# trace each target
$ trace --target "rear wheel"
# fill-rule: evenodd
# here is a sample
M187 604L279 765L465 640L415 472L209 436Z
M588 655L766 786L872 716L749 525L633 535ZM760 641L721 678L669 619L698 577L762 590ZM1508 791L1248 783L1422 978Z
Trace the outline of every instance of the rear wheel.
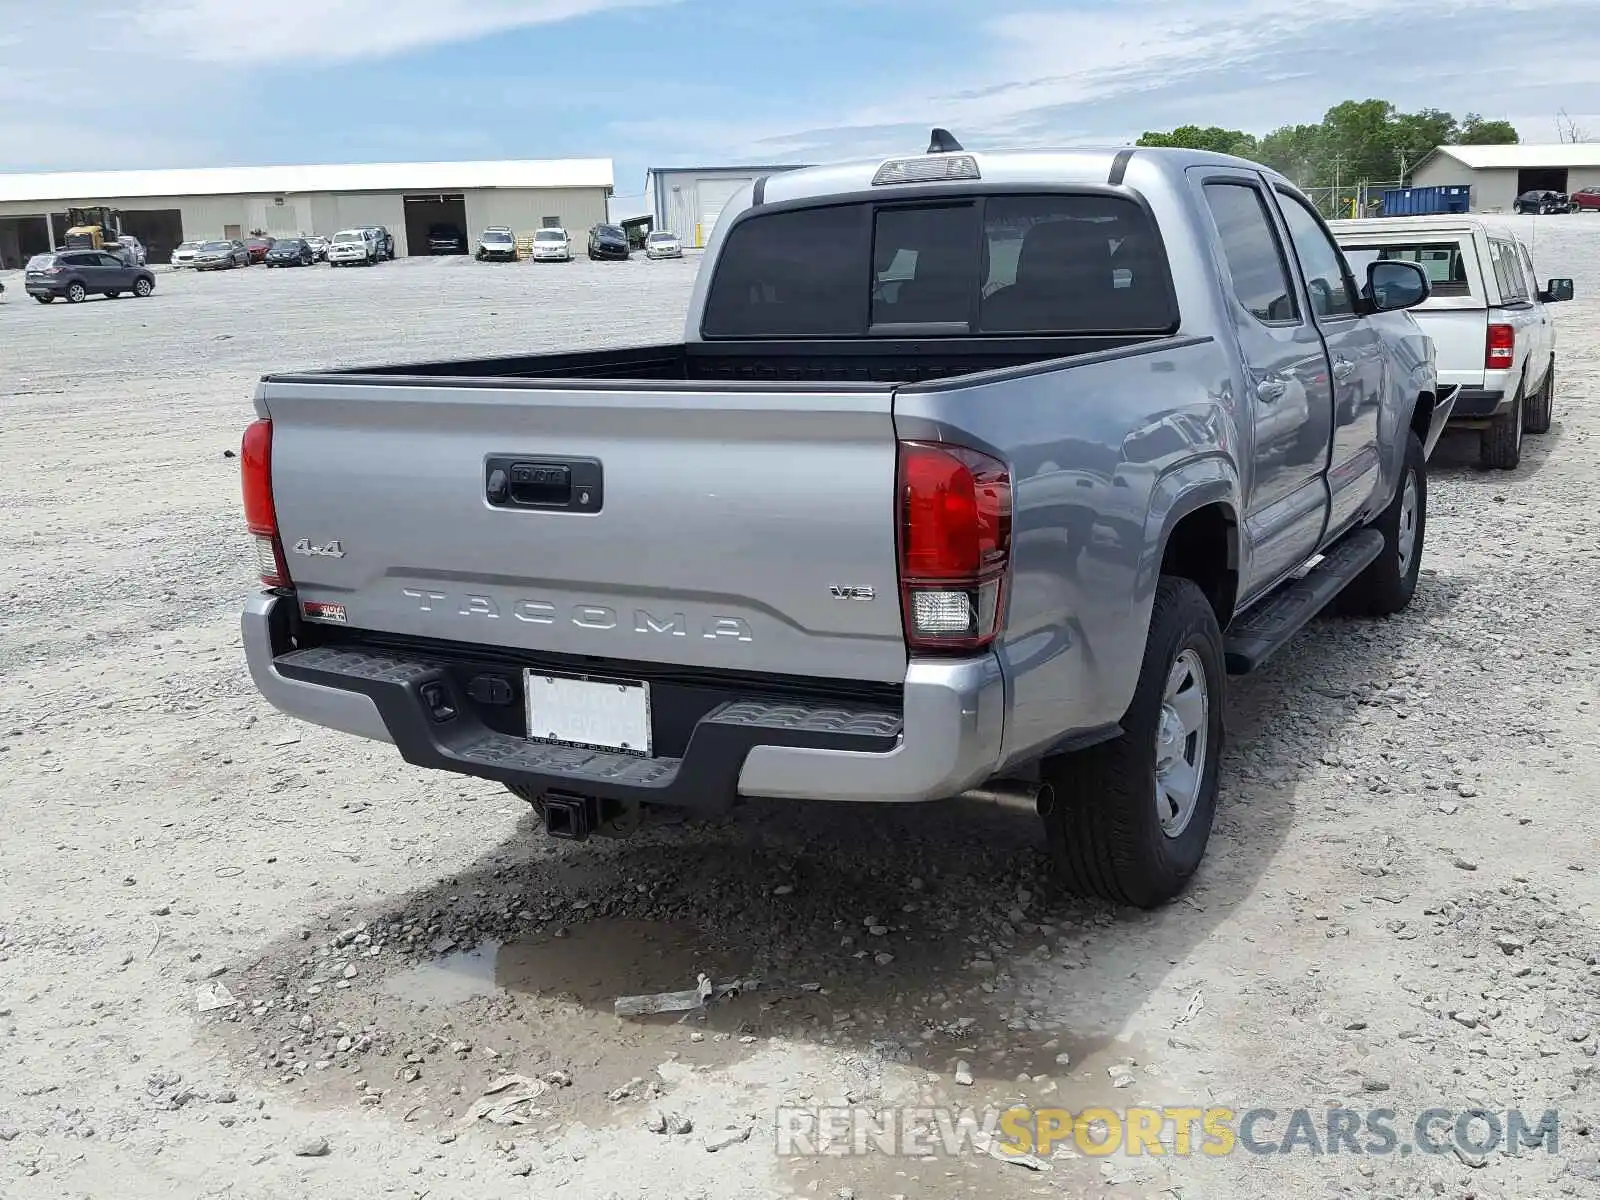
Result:
M74 282L67 287L66 296L69 303L80 303L85 299L87 294L84 286L80 283Z
M1530 398L1524 410L1522 426L1525 433L1539 435L1549 432L1553 419L1553 401L1556 377L1555 365L1553 356L1546 372L1545 379L1538 393Z
M1377 558L1343 590L1338 599L1338 610L1353 616L1389 616L1408 607L1417 584L1426 532L1427 482L1426 456L1420 437L1412 430L1407 436L1403 474L1392 502L1370 526L1384 536L1384 548Z
M1053 790L1054 803L1045 818L1054 860L1067 888L1077 894L1145 908L1159 907L1180 893L1200 864L1211 833L1217 801L1225 693L1222 636L1212 606L1195 582L1165 575L1158 582L1141 671L1131 703L1120 724L1125 733L1110 742L1047 763L1042 774Z
M1519 466L1522 445L1525 398L1520 384L1510 411L1496 418L1481 435L1480 450L1480 464L1486 468L1512 470Z

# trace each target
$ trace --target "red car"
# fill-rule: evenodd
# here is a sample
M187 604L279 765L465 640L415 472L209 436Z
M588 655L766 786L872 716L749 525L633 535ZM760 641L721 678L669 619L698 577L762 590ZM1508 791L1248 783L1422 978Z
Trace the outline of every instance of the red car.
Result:
M268 252L275 243L275 239L268 237L253 237L245 240L244 244L249 254L250 264L256 264L264 261Z
M1588 187L1572 193L1570 198L1574 209L1578 211L1600 211L1600 187Z

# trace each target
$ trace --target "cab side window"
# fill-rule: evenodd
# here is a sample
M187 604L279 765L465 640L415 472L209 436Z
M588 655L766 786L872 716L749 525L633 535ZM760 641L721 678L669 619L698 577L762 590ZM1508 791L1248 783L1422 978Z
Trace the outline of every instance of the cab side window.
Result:
M1305 279L1313 313L1320 318L1336 318L1352 316L1355 312L1353 289L1342 254L1309 207L1297 197L1279 190L1278 197L1293 246Z
M1300 310L1294 299L1294 289L1275 226L1262 193L1254 186L1241 182L1208 182L1203 191L1217 228L1236 298L1256 319L1269 324L1298 324Z

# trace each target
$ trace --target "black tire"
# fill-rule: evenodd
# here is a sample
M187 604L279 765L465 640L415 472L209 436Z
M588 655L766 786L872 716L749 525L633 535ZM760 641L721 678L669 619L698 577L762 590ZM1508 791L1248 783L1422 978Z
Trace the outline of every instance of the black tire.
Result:
M1556 378L1555 362L1553 356L1547 370L1544 382L1539 391L1525 405L1523 416L1523 432L1529 434L1540 435L1548 432L1553 421L1553 402Z
M1392 615L1406 609L1414 596L1425 546L1427 523L1427 461L1422 441L1414 431L1408 431L1403 470L1392 501L1370 525L1384 537L1384 548L1377 558L1341 592L1336 609L1349 616L1379 617ZM1408 498L1408 483L1414 490Z
M68 285L66 293L66 298L69 303L81 303L86 297L87 293L83 283L74 282Z
M154 285L152 281L148 279L140 278L135 281L133 289L134 295L139 298L146 298L151 295L154 289Z
M1522 445L1525 399L1520 383L1511 410L1493 420L1489 427L1482 432L1480 444L1480 464L1487 469L1514 470L1520 463Z
M1075 894L1148 909L1163 905L1180 894L1199 866L1211 833L1217 800L1226 680L1221 632L1212 607L1196 584L1181 577L1163 576L1158 581L1140 675L1131 704L1121 722L1124 733L1112 741L1046 762L1042 774L1053 790L1053 802L1045 818L1053 859L1066 888ZM1191 746L1199 765L1197 791L1186 822L1169 835L1159 809L1167 803L1157 779L1157 756L1163 726L1170 723L1165 693L1182 659L1189 679L1199 674L1206 692L1197 727L1205 732L1204 743Z

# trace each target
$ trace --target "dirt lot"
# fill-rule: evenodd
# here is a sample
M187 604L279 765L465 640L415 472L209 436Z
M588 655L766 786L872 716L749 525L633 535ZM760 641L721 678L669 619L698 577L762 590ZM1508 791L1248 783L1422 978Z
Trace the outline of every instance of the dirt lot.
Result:
M1155 915L1054 901L1032 823L951 803L907 814L783 804L751 806L723 823L664 825L625 842L547 842L521 803L491 784L410 769L389 748L294 724L259 701L244 672L235 613L253 574L238 510L236 443L262 370L675 337L696 261L532 267L415 259L358 272L252 270L200 278L163 273L153 298L36 307L12 274L0 312L0 816L0 1194L9 1200L356 1197L1028 1197L1599 1196L1600 1020L1600 767L1599 615L1600 219L1538 218L1535 257L1544 273L1575 276L1580 299L1561 308L1557 422L1513 474L1480 472L1471 443L1449 442L1434 475L1424 581L1409 613L1380 625L1323 620L1231 696L1223 810L1206 868L1186 899ZM780 1156L778 1108L1017 1104L1273 1108L1256 1142L1284 1141L1295 1108L1310 1109L1321 1145L1329 1107L1395 1110L1400 1143L1424 1109L1561 1112L1556 1152L1314 1153L1095 1157L1066 1145L1035 1170L988 1156ZM700 973L761 983L700 1019L618 1020L614 996L692 986ZM479 1097L508 1074L528 1080L495 1093L516 1125L477 1118Z

